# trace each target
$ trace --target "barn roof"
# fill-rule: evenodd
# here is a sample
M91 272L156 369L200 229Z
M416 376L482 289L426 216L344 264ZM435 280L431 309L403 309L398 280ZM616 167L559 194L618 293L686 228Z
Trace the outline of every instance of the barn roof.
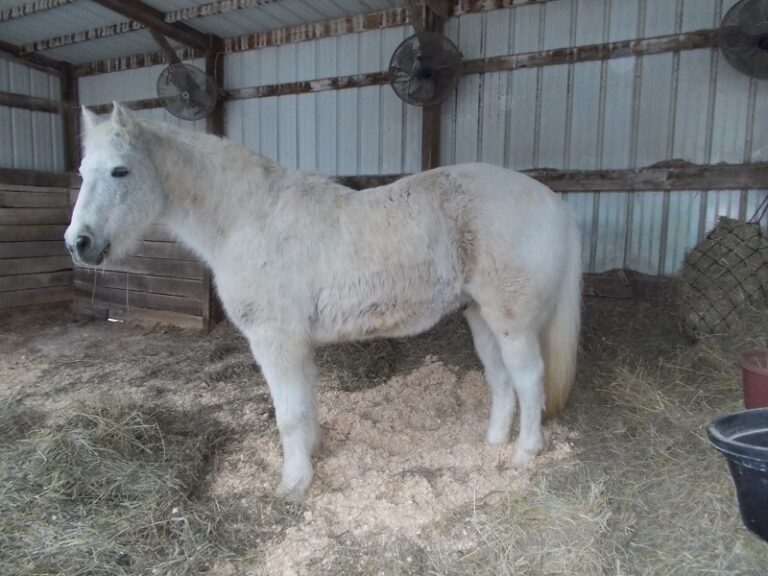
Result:
M404 6L405 0L123 0L0 0L0 50L15 57L50 64L63 61L74 66L159 51L158 47L149 30L149 22L159 23L166 31L166 36L174 48L184 47L201 49L209 34L223 40L256 33L382 11Z

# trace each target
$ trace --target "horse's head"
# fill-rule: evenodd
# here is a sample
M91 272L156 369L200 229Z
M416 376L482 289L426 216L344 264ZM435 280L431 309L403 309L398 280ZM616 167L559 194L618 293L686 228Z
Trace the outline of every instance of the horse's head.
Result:
M148 141L142 127L126 108L114 103L111 120L97 124L97 116L83 108L84 154L80 169L82 184L70 225L65 234L66 245L77 263L99 264L109 255L118 256L126 253L164 209L165 197L159 177L148 153Z

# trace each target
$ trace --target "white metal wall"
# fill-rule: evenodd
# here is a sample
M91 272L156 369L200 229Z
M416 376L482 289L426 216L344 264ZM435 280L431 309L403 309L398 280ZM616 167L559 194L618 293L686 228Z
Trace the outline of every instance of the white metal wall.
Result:
M638 168L673 159L702 164L750 162L768 160L768 82L754 81L734 71L715 50L709 49L562 65L462 77L457 93L443 107L441 161L445 164L482 160L516 169L545 168L577 170ZM456 42L467 59L674 34L718 27L722 14L737 0L552 0L544 3L463 16L450 20L445 33ZM685 251L716 222L717 215L750 216L766 190L745 191L568 193L565 198L577 211L582 228L585 269L595 272L625 267L653 274L672 274L679 268Z
M63 128L61 115L0 106L0 167L46 171L64 171ZM59 77L3 59L0 59L0 90L56 100L61 98Z
M387 85L228 102L226 109L226 131L230 137L288 167L315 170L332 175L379 174L411 172L420 170L421 110L404 104ZM224 62L227 88L238 88L384 71L395 48L411 31L404 26L233 54Z

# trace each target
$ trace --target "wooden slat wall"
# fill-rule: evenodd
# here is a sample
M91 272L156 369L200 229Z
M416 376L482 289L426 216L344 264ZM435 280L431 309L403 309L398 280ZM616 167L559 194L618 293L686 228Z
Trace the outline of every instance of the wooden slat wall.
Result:
M179 243L175 242L172 235L161 225L151 227L134 251L118 263L104 265L97 267L75 267L73 279L76 297L75 308L97 316L148 323L160 322L199 329L207 329L203 317L203 302L210 288L205 281L205 265Z
M72 262L63 242L63 235L70 218L69 189L65 187L0 184L0 309L67 301L72 300Z

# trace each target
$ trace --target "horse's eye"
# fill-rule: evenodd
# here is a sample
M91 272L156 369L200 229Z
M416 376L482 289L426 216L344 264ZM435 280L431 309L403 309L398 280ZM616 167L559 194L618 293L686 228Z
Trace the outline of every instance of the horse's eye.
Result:
M112 177L119 178L126 177L129 173L129 171L126 167L120 166L113 168L111 173Z

